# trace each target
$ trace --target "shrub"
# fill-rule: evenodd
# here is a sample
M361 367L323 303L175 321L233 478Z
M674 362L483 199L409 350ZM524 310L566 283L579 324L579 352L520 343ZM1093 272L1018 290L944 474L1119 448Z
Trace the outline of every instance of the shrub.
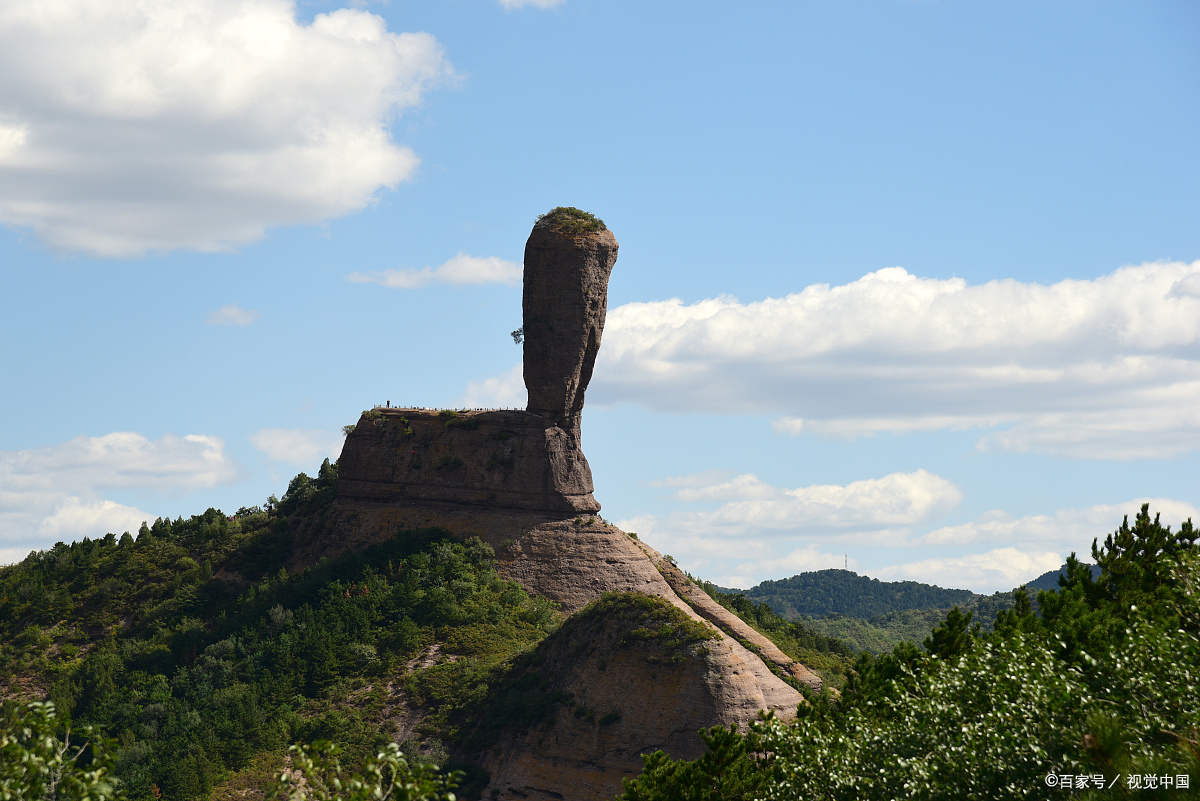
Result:
M97 801L122 797L115 794L110 775L114 764L113 749L115 742L101 737L90 727L82 727L74 732L68 727L60 733L61 722L58 718L54 703L34 703L24 705L6 704L0 715L0 800L38 801L43 798L58 801Z
M594 215L574 207L557 207L546 213L539 215L535 223L535 227L547 226L558 232L570 235L581 235L597 233L601 231L607 230L605 223Z
M319 742L310 749L303 746L292 746L289 750L292 766L280 772L270 799L277 801L374 801L379 798L394 801L457 801L453 790L463 776L459 772L443 773L432 765L418 761L410 763L401 752L398 745L391 743L367 763L362 774L343 778L340 761L341 749L326 742Z

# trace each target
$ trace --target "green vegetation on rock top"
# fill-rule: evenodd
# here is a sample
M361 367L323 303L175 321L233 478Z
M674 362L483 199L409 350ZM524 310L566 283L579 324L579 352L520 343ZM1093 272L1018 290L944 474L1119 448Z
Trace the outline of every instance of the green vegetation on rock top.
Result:
M555 208L548 212L537 217L535 226L548 226L558 232L570 235L579 235L596 233L606 230L606 226L604 222L593 214L574 207L560 207Z
M641 593L604 593L601 598L589 604L576 615L579 625L593 618L624 621L633 627L619 640L623 644L640 640L656 639L668 643L669 647L685 646L719 638L717 631L709 624L694 620L662 598Z

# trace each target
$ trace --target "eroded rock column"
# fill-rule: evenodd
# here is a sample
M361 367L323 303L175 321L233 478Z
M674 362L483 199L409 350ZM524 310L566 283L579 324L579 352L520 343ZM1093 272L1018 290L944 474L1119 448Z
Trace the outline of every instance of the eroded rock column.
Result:
M529 398L527 409L573 435L578 446L584 396L600 345L606 314L608 282L619 251L615 236L596 217L572 208L558 208L537 220L525 247L523 292L524 376Z

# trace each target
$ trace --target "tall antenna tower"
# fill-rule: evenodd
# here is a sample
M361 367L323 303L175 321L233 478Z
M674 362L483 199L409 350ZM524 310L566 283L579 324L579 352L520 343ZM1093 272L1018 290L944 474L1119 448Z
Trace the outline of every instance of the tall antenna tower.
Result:
M848 553L844 553L844 569L848 571Z

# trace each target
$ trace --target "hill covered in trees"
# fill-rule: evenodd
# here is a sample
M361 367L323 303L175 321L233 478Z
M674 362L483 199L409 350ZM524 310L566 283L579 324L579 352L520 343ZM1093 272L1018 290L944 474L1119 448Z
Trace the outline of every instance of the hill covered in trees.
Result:
M997 613L1014 606L1015 592L1009 591L985 595L962 589L949 589L913 581L885 582L845 570L830 569L799 574L786 579L766 581L748 590L735 590L716 587L712 589L730 596L742 595L752 603L766 604L777 614L812 631L848 644L856 650L882 654L902 642L920 643L954 607L971 614L988 631ZM1057 589L1059 575L1065 575L1066 565L1058 571L1049 571L1026 585L1037 610L1037 591ZM1094 576L1099 574L1099 567L1091 566Z
M348 766L359 767L389 741L400 741L413 757L443 763L506 659L533 646L558 626L560 617L553 605L496 576L491 548L477 540L459 541L437 529L418 531L289 574L284 565L296 541L320 529L336 490L337 470L327 462L316 479L299 474L282 499L227 515L213 509L189 519L160 520L132 535L58 545L0 571L0 685L9 699L46 697L73 726L89 725L117 741L115 771L125 798L200 799L244 785L261 788L281 766L289 743L329 740L343 744ZM418 720L395 713L410 705L424 710Z
M868 618L893 612L914 609L945 609L972 601L977 594L965 589L948 589L913 581L885 582L846 570L828 569L800 574L784 579L765 581L743 593L749 600L766 603L782 616L793 619L806 616L819 617L835 614L851 617Z
M552 664L558 653L591 654L581 621L604 620L614 609L627 618L593 662L598 676L619 662L618 650L632 647L651 673L688 670L693 651L717 634L656 597L606 596L565 622L555 605L500 577L491 546L435 528L400 531L369 546L303 566L295 562L314 538L328 536L339 471L327 461L314 479L300 473L281 498L228 515L214 508L190 518L160 519L132 534L59 545L0 570L0 788L17 798L46 797L47 777L60 776L55 798L198 799L263 798L286 764L285 799L303 777L311 799L369 798L408 781L416 798L449 800L448 771L453 771L459 798L477 798L487 781L478 749L523 736L544 719L566 720L574 736L599 740L621 722L619 713L579 702L580 682ZM711 596L842 692L812 695L794 724L768 720L749 735L716 729L706 734L711 753L691 762L651 755L644 774L626 786L626 799L889 798L916 787L924 798L1014 798L1043 798L1045 773L1200 777L1200 562L1190 521L1174 534L1143 510L1132 526L1122 525L1094 554L1100 574L1072 558L1058 592L1012 593L1008 608L988 612L976 595L973 610L899 609L870 618L888 625L930 626L921 648L909 641L868 654L815 627L856 620L836 613L789 620L765 602L699 582ZM839 571L821 571L827 599L838 600L837 580L873 593L861 603L944 601L943 590L909 582L900 589ZM357 794L320 793L340 772L361 774ZM1175 785L1130 797L1187 797Z

